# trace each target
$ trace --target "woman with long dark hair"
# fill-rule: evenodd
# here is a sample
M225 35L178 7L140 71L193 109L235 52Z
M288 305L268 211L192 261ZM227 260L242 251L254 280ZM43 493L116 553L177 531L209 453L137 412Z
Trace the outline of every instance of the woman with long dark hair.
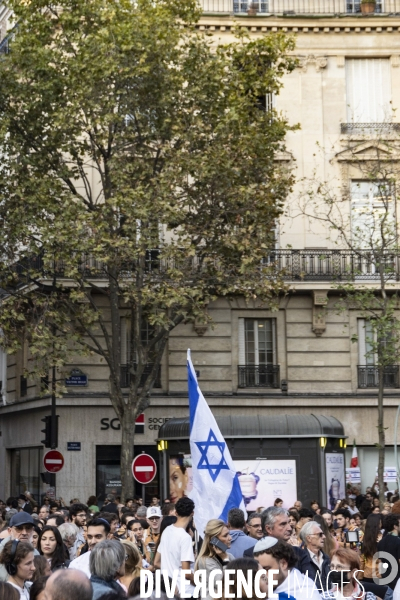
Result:
M62 568L67 568L70 562L66 557L66 550L62 540L61 535L57 527L51 526L45 526L42 531L39 540L38 549L41 555L43 555L48 561L52 571Z
M361 569L364 573L363 580L370 583L374 583L373 578L379 578L381 577L376 564L373 568L373 557L377 551L377 546L382 537L381 528L382 530L382 516L379 514L370 514L366 521L364 536L361 551Z

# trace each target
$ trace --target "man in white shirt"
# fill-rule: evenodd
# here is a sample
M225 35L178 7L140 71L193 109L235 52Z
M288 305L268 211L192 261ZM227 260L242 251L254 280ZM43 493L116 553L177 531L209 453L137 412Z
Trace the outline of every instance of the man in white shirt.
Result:
M272 577L274 593L278 595L279 600L321 600L321 596L316 589L312 580L301 573L298 569L294 568L296 562L296 556L292 546L283 541L279 541L275 538L267 537L256 543L254 547L254 558L266 572L267 578ZM268 575L271 570L278 571L274 573Z
M89 565L91 551L95 546L98 543L107 539L107 537L110 532L110 525L105 519L98 517L89 521L87 529L87 535L88 551L71 561L69 568L79 570L86 574L89 579L91 575Z
M161 568L161 572L165 571L171 579L175 580L180 594L182 594L183 590L187 596L191 596L195 588L191 584L193 577L189 575L185 576L187 580L184 591L181 586L181 570L192 570L194 558L192 539L186 530L193 517L195 504L189 497L183 497L178 500L176 507L177 521L165 529L162 535L154 561L155 568ZM176 591L172 589L172 594Z

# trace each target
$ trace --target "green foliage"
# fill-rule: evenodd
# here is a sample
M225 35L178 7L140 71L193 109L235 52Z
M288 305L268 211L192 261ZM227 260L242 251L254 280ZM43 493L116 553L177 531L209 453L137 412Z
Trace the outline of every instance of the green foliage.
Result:
M280 34L251 40L238 28L235 43L216 47L211 39L194 28L199 15L195 0L61 0L55 5L39 0L26 3L10 0L18 25L10 46L12 51L0 59L0 228L4 232L1 243L0 286L10 292L0 311L4 345L14 352L25 339L42 370L50 364L62 365L76 352L100 354L110 369L111 398L120 419L132 418L146 407L169 332L181 321L207 318L206 305L217 296L243 295L271 305L282 285L273 266L262 263L273 240L273 230L293 181L290 173L277 166L276 155L283 150L288 123L276 113L259 110L258 98L268 92L279 93L282 74L293 69L296 61L287 55L294 47L293 40ZM120 382L120 314L130 318L132 347L130 366L132 381L128 398L124 400ZM141 340L141 326L145 320L153 327L150 342ZM144 367L151 358L156 365L141 388Z

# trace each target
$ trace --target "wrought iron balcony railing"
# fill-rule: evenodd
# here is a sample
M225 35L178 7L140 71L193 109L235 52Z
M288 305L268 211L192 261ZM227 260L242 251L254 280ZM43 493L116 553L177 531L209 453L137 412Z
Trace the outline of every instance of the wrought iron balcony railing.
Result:
M377 281L379 277L379 266L373 256L371 251L365 250L356 251L346 250L324 250L320 249L290 250L273 250L268 257L268 262L276 265L277 273L281 273L284 279L291 281L359 281L366 280ZM400 277L400 254L387 252L384 256L383 260L386 279L398 281Z
M238 388L255 387L280 388L280 365L238 365Z
M126 388L130 386L130 380L131 376L129 372L129 365L121 365L120 368L121 387ZM150 363L145 366L144 372L141 378L140 385L143 386L147 377L150 373L153 366L154 365ZM161 388L161 366L159 366L157 373L156 379L153 388Z
M325 16L348 15L359 16L362 12L360 0L199 0L200 5L205 14L210 13L241 14L245 15L251 12L260 15L270 15L291 16L302 15ZM388 16L394 16L400 12L400 0L377 0L372 14L384 14Z
M358 365L358 388L377 388L379 385L379 371L377 366L362 366ZM399 365L386 366L383 375L385 388L399 388Z
M358 281L366 280L377 281L379 277L379 265L370 250L354 251L350 250L300 249L278 249L269 251L264 260L264 265L272 265L277 275L288 281ZM29 258L24 258L10 267L19 276L21 284L42 277L49 280L55 277L61 279L69 279L68 271L71 265L67 265L62 261L43 261L42 255ZM108 277L108 264L88 255L82 255L75 260L75 267L79 277L91 279L103 279ZM145 271L149 274L163 272L177 266L172 259L161 259L159 249L148 250L145 259ZM400 281L400 252L385 252L382 261L386 279L393 281ZM131 278L137 270L137 263L122 265L117 275L122 278ZM192 267L194 271L201 269L199 259L195 256L192 260Z

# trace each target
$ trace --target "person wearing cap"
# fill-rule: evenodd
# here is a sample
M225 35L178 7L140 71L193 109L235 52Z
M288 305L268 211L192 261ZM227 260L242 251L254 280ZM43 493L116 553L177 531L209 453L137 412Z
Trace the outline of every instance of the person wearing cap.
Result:
M34 521L31 515L23 511L13 515L9 523L8 532L8 536L0 542L0 554L5 546L9 541L17 540L32 543L32 539L34 528ZM4 565L0 564L0 581L6 581L8 578L8 574ZM39 551L35 549L34 554L39 556Z
M314 581L304 575L295 567L296 561L295 548L287 543L271 536L268 536L257 542L254 547L254 558L259 563L260 567L266 571L267 578L272 577L272 585L274 592L280 600L321 600L321 597L314 586ZM276 571L270 575L268 571Z
M146 517L149 527L147 530L147 534L144 540L145 557L148 563L151 564L153 563L154 555L154 550L159 540L160 536L160 527L162 520L162 515L161 510L159 506L151 506L147 508Z
M18 498L18 503L19 509L30 514L32 514L33 510L33 508L32 504L25 494L21 494Z

